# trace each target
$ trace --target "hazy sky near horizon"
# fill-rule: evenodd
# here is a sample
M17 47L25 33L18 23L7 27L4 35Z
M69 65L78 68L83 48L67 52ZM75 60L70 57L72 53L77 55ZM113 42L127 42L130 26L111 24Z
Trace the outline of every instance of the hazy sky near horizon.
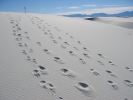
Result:
M34 13L51 14L56 14L60 15L71 14L87 14L98 13L102 13L113 14L122 12L127 11L133 11L133 0L0 0L0 11L3 12L24 12L24 6L26 6L28 14L29 13Z

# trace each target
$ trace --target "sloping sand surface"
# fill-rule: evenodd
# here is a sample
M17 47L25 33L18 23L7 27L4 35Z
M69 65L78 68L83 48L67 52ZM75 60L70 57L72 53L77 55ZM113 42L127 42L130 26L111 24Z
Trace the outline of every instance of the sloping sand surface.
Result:
M97 18L86 18L84 19L91 20L101 22L109 24L118 26L126 28L133 29L133 17L101 17Z
M0 12L0 100L133 100L133 89L132 85L133 79L133 29L125 28L112 25L104 23L100 23L96 21L88 21L76 18L68 18L59 16L42 14L31 14L7 12ZM103 20L107 20L109 19L100 18ZM82 83L80 87L78 83ZM110 17L109 20L113 20ZM127 21L123 22L121 23L126 23ZM117 77L112 76L116 75Z

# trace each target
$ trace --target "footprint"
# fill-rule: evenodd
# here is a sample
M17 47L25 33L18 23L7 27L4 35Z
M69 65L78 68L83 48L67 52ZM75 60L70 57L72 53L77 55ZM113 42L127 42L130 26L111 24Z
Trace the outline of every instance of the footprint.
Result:
M37 46L41 46L41 43L39 42L35 42L39 45Z
M84 53L82 54L87 58L91 58L88 54Z
M49 32L50 32L50 30L46 30Z
M30 48L29 52L30 50L31 54L33 51L34 50Z
M118 87L115 82L109 80L107 81L110 86L115 90L118 90Z
M61 64L65 64L65 63L62 59L58 57L54 57L54 61L55 61Z
M70 78L77 79L81 79L80 75L79 75L75 72L65 68L61 68L63 69L60 69L61 74Z
M93 74L93 75L98 76L100 75L96 70L92 69L90 69Z
M133 87L133 83L129 80L124 80L124 84L130 87Z
M62 40L61 36L60 38L59 36L58 39Z
M86 64L86 62L81 58L79 58L79 59L82 64Z
M12 21L9 23L13 24L15 22Z
M77 54L72 51L68 51L70 55L76 56Z
M59 43L55 40L53 40L54 43Z
M30 56L26 56L26 58L25 59L29 61L31 61L32 58Z
M24 47L24 45L25 44L21 43L16 44L21 47Z
M97 54L102 58L103 58L105 57L101 54Z
M39 71L43 74L45 75L48 74L48 68L47 70L44 66L38 65L37 67L38 71Z
M22 38L17 38L14 40L18 41L22 41Z
M52 35L54 34L50 33L48 34Z
M25 31L24 33L27 34L29 33Z
M30 40L31 38L28 36L26 36L26 39Z
M63 42L67 45L71 45L67 42Z
M14 25L17 26L18 26L18 24Z
M22 30L19 26L17 29L17 31L21 31Z
M100 61L98 60L96 61L100 63L100 65L104 65L105 64Z
M41 82L39 83L41 87L47 90L51 95L55 95L56 93L55 87L52 83L42 80L43 81L39 81Z
M118 77L117 76L115 73L108 70L106 70L107 73L114 77Z
M27 55L28 55L28 54L26 50L22 50L21 53Z
M82 48L86 51L90 51L85 47Z
M78 82L75 86L77 89L81 91L84 95L88 97L92 97L92 98L97 96L97 92L94 87L83 82Z
M133 69L128 68L130 67L124 67L131 72L133 72Z
M34 63L34 65L37 64L37 60L33 58L33 59L30 60Z
M59 97L59 100L65 100L61 97Z
M44 34L48 35L47 31L46 33L45 31Z
M50 50L46 49L43 49L43 50L46 54L53 55L54 55L54 52Z
M17 34L18 37L22 37L22 34Z
M13 32L16 32L16 30L13 30Z
M40 78L40 74L38 70L33 70L32 75L33 73L33 76L38 78L39 76Z
M76 47L73 47L77 50L80 50Z
M80 44L82 43L80 41L76 41Z
M64 49L65 49L67 48L63 45L60 46Z
M25 60L26 59L28 61L30 61L34 63L34 65L37 64L37 60L29 56L26 56Z
M110 64L115 66L115 64L113 62L109 61L108 61Z
M70 38L74 39L71 35Z
M29 46L25 43L24 46L27 47Z

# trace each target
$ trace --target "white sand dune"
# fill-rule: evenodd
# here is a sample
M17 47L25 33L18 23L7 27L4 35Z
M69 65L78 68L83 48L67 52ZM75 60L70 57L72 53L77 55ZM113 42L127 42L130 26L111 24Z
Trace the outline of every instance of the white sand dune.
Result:
M41 14L37 14L5 12L0 12L0 100L133 100L133 37L132 18L100 18L103 23L96 21L88 21L77 18L68 18L60 16ZM62 70L60 69L69 69L67 70ZM105 24L110 23L112 24Z
M101 17L97 18L84 18L90 20L95 20L96 21L105 23L118 26L126 28L133 29L133 17Z

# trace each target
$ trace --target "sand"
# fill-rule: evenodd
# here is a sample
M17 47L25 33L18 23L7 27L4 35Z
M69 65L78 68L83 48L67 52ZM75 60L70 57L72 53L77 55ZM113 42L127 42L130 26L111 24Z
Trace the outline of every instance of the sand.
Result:
M133 83L133 61L132 63L133 55L133 28L121 27L113 24L107 23L102 23L97 21L93 21L85 20L77 18L69 18L60 16L41 14L20 13L6 12L0 12L0 74L0 100L133 100L133 89L132 85L128 85L124 80L129 80ZM116 21L120 23L126 23L127 27L131 23L132 18L125 18L128 20L129 24L125 20L125 22L120 18L110 17L112 18L102 18L102 20L111 20ZM80 87L86 89L79 89L76 87L79 82L83 83L88 84L88 87ZM59 70L63 68L70 70L67 74L63 75L64 74ZM117 89L113 89L114 85L116 85ZM107 70L113 72L111 73L107 73ZM84 90L87 90L87 93L84 93ZM47 74L43 74L45 70ZM44 66L39 68L38 66ZM74 75L77 78L73 78Z

